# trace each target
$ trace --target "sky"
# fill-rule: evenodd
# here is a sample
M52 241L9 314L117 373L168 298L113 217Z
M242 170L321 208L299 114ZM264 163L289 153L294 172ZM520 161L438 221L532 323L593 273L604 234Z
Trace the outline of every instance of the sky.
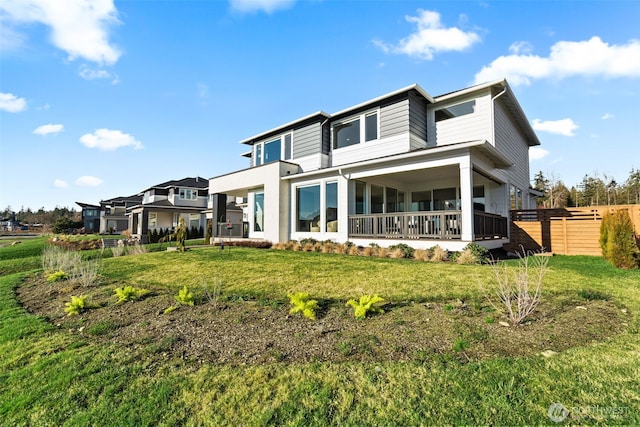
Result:
M197 176L209 178L248 167L248 159L240 156L248 149L238 141L321 110L330 114L417 82L432 97L488 81L506 78L542 144L530 149L531 176L540 170L549 178L576 186L586 174L625 181L632 168L640 169L640 1L505 1L169 0L0 0L0 209L80 208L76 202L97 204L102 200L135 194L164 181Z

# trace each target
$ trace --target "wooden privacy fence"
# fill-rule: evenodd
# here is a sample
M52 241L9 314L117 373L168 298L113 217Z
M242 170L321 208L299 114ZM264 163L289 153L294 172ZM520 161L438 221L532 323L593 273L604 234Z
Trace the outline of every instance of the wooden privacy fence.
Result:
M637 240L640 236L640 205L617 205L613 206L599 206L559 209L511 210L510 243L505 245L505 249L512 251L519 251L522 246L526 250L538 251L542 248L547 252L568 255L590 255L601 256L602 252L599 244L601 219L605 213L621 209L629 211Z

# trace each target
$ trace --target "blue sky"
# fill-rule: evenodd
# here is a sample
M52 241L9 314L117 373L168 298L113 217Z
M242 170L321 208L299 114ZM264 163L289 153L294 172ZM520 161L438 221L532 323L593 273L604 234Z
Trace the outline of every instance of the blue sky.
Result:
M624 181L632 168L640 168L639 108L640 90L640 1L351 1L237 0L221 1L1 0L0 9L0 208L75 207L75 201L94 203L113 197L131 195L160 182L196 175L208 178L249 166L240 154L247 150L238 141L319 110L331 113L417 82L433 97L478 83L506 77L543 144L531 150L531 176L539 170L569 186L577 184L585 174L598 174Z

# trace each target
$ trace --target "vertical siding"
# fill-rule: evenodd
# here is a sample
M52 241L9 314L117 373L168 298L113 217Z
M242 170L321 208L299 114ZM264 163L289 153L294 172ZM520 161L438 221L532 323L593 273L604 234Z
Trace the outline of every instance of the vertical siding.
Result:
M380 134L379 138L381 139L409 132L409 99L405 99L389 105L382 106L380 110Z
M525 139L508 112L498 98L494 107L495 133L495 139L493 143L497 149L511 161L514 163L509 172L511 183L525 191L529 188L529 178L530 174L529 165L529 157L528 153L529 147Z
M294 130L293 135L293 159L299 158L321 153L322 149L323 141L320 125L320 123L313 123L313 124Z

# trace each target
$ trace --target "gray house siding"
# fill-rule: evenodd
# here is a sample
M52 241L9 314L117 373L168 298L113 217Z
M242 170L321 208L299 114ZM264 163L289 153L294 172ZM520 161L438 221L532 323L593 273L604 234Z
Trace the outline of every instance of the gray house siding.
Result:
M427 103L424 99L413 92L411 92L409 98L409 118L410 140L410 144L411 150L425 148L427 144Z
M526 190L529 186L529 159L528 152L529 146L506 109L500 102L496 102L494 106L495 134L495 147L503 154L514 163L510 170L513 184L517 185L521 189Z
M322 135L320 125L320 123L314 123L294 130L293 137L293 159L304 157L320 153L322 149Z
M392 104L383 106L380 108L380 139L381 139L408 132L409 130L409 99L405 99Z

